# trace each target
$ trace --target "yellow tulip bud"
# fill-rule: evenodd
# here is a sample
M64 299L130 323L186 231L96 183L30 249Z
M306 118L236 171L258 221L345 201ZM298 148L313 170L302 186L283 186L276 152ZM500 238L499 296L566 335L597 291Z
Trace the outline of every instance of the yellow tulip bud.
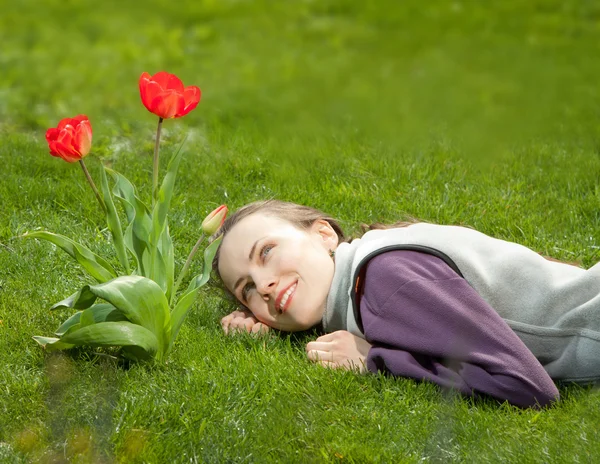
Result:
M206 217L202 223L202 229L207 235L211 235L215 233L221 226L225 220L228 212L228 209L226 205L221 205L210 213Z

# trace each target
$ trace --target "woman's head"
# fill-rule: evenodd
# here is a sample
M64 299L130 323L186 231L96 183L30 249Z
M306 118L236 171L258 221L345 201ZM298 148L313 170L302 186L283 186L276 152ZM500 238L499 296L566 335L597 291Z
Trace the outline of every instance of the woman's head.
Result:
M306 330L320 322L333 277L334 263L331 256L340 241L344 240L343 232L335 220L321 212L312 208L274 200L250 204L240 209L225 221L220 231L224 238L215 259L215 267L226 288L230 292L262 322L275 328L288 331Z

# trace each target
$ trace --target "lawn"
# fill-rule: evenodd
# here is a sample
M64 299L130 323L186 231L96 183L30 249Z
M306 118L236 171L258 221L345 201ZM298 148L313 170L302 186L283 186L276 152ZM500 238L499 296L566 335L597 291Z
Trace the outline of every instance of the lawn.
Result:
M600 260L600 5L576 0L422 1L417 0L366 2L349 0L289 1L197 0L165 1L20 0L0 2L0 161L3 173L0 192L0 462L165 462L600 462L600 389L561 385L562 402L546 410L522 410L490 400L461 398L430 385L406 380L321 369L305 360L304 346L313 336L224 337L218 320L234 308L216 289L204 287L165 364L121 366L89 349L46 354L31 337L51 334L69 313L47 309L91 280L60 250L45 242L17 238L40 228L73 237L117 264L103 217L79 167L49 156L44 134L62 118L87 113L94 129L93 149L85 162L98 180L102 162L129 177L147 200L151 194L151 163L156 119L141 104L137 84L140 73L166 70L203 89L199 107L182 119L165 121L163 161L186 139L170 224L176 247L176 264L179 269L198 236L203 217L222 202L234 209L252 200L274 197L315 206L337 217L348 232L357 233L361 222L394 222L405 214L436 223L469 225L488 234L524 244L548 256L589 266ZM196 259L191 270L199 272L202 263Z

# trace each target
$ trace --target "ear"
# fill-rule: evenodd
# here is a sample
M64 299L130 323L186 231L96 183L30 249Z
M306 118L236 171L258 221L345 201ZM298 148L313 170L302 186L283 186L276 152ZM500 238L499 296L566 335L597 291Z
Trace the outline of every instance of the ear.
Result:
M331 225L325 220L320 219L314 222L311 228L311 232L315 234L322 244L327 250L334 250L337 248L339 240L337 234Z

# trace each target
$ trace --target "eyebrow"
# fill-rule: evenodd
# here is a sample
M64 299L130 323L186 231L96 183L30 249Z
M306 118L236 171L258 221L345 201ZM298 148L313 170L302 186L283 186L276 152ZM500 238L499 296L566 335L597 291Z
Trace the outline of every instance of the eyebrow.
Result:
M256 240L251 248L248 258L249 261L252 262L254 253L255 253L257 245L264 237L262 237L257 240ZM235 292L244 279L242 275L236 282L233 288Z

